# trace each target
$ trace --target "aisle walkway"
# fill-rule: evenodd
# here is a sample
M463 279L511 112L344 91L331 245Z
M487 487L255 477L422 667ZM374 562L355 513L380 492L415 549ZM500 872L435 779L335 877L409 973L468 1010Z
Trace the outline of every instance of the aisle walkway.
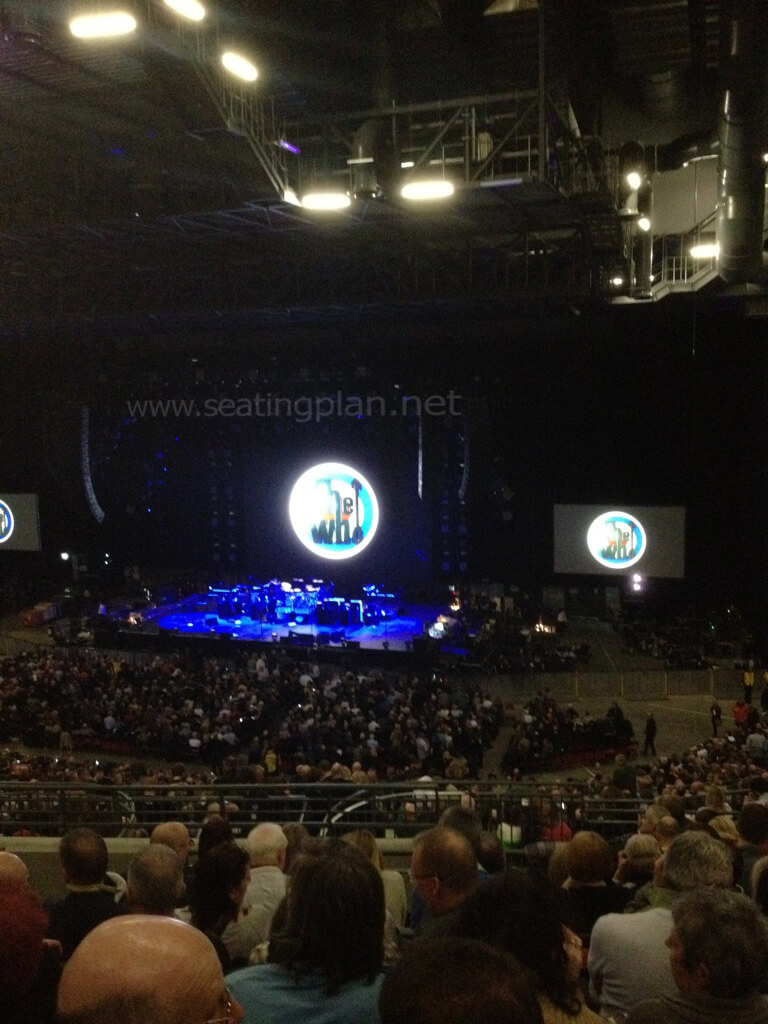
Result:
M709 695L671 697L664 701L642 702L625 701L621 706L628 719L632 722L636 736L640 741L635 761L649 761L640 755L645 718L648 711L652 709L658 725L656 747L658 756L662 757L674 753L680 753L710 737L710 724L709 709L712 701ZM483 778L493 773L503 777L503 763L511 733L511 726L504 724L492 748L486 753L483 769ZM574 703L579 714L588 711L594 717L603 716L611 701L586 699ZM576 778L585 778L601 766L594 762L581 767L545 773L546 777L567 775ZM497 683L489 682L489 689L500 693L504 698L505 682L501 676ZM532 690L529 694L515 693L514 702L522 705L536 694ZM726 727L731 723L730 708L723 704L724 723Z

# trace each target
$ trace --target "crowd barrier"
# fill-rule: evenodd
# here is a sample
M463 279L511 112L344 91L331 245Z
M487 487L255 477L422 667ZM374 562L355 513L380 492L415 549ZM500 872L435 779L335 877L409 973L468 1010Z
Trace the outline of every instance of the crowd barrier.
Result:
M634 830L646 804L640 799L609 799L593 794L587 782L569 779L564 783L451 782L424 779L417 782L361 786L339 783L238 785L223 783L201 786L183 784L113 787L104 785L0 782L0 836L56 837L75 827L91 827L107 838L147 837L157 823L170 820L183 821L195 836L212 806L227 813L236 835L244 836L257 821L301 822L312 835L335 836L356 828L366 828L382 839L407 839L436 823L444 809L458 805L476 808L486 829L497 832L507 846L519 846L538 838L539 826L565 823L574 828L589 827L613 837ZM738 806L742 793L730 793Z

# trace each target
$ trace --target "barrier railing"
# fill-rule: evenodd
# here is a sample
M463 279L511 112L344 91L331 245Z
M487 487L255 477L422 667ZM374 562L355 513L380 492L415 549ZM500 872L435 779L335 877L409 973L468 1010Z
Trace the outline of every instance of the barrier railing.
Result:
M590 791L589 783L569 780L565 785L486 782L452 783L434 779L408 783L355 786L343 783L188 786L184 784L114 787L99 785L0 782L0 834L6 836L59 836L76 827L91 827L107 838L147 836L156 824L171 820L184 822L194 837L210 811L225 811L236 835L243 838L254 824L265 821L302 823L312 835L340 835L353 829L367 828L379 838L406 839L435 824L443 811L459 805L476 809L486 829L497 832L508 846L521 846L539 837L539 826L568 825L572 828L591 828L613 838L634 831L647 803L640 799L609 799ZM732 806L738 806L741 794L732 792Z

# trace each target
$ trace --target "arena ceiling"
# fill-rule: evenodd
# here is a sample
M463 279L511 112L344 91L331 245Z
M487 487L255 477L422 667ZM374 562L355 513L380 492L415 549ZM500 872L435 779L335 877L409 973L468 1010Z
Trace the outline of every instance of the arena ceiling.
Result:
M627 110L647 143L666 143L682 134L715 128L721 57L733 4L724 0L580 0L368 0L211 0L205 28L182 27L159 0L131 0L140 30L128 41L86 44L71 37L66 20L84 7L73 0L5 0L0 7L0 302L4 328L15 331L34 323L86 322L101 317L176 317L196 311L261 309L266 316L296 318L298 312L388 310L428 304L454 311L458 302L518 300L522 294L565 304L600 301L603 280L621 254L622 233L604 155L628 133ZM330 224L285 201L280 185L325 163L344 166L364 124L388 122L385 143L425 155L448 151L447 140L475 137L490 124L507 142L493 175L475 150L457 156L465 186L450 205L418 215L385 195L357 203ZM258 95L218 85L210 64L221 46L230 42L251 53L259 67ZM529 139L556 123L565 177L539 166ZM303 170L271 145L285 138L302 150ZM255 135L248 130L254 101L263 119ZM578 153L567 152L577 125Z

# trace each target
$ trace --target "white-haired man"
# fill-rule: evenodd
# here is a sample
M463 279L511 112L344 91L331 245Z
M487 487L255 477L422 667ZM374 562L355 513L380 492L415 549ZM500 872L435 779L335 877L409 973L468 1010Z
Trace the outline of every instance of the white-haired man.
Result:
M283 872L288 838L278 824L263 822L251 829L246 841L250 859L250 877L237 920L229 924L222 935L222 939L232 960L247 960L253 948L267 940L273 916L286 893L286 878Z

